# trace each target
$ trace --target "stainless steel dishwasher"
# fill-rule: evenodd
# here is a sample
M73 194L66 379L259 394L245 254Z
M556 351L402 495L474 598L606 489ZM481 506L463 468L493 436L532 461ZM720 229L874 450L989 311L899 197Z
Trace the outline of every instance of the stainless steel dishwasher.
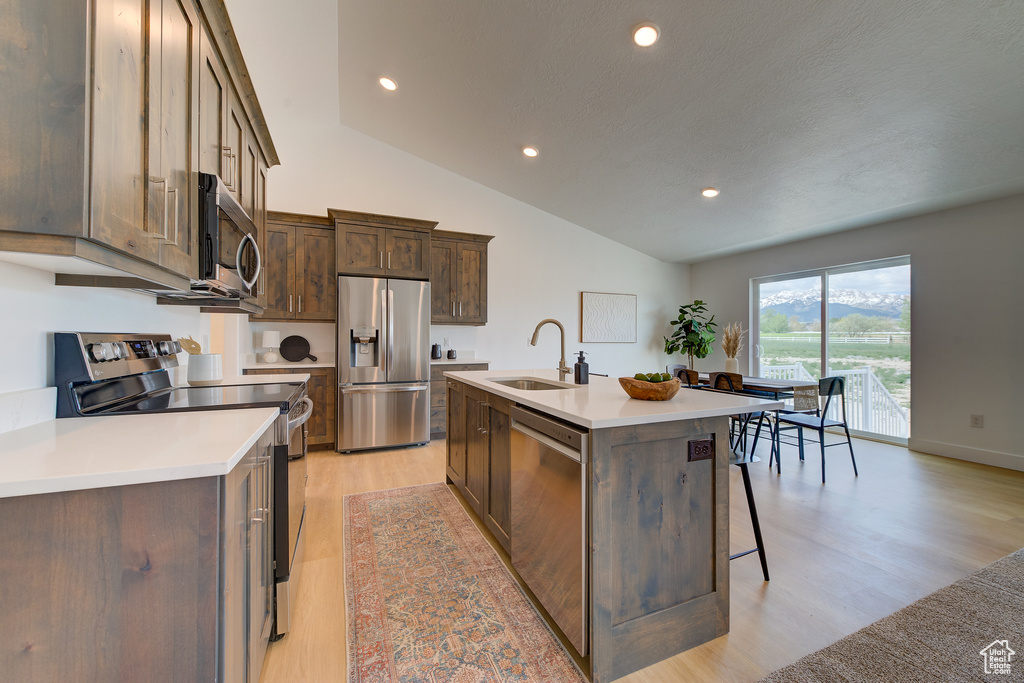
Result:
M588 612L586 493L587 481L586 472L588 445L588 431L514 405L511 409L511 558L513 566L572 644L581 655L587 655L589 645Z

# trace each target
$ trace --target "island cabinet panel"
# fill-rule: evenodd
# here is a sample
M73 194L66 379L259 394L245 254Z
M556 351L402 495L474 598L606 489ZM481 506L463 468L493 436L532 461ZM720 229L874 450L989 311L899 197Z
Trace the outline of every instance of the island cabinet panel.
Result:
M466 483L466 438L467 429L465 405L465 385L448 379L447 384L447 418L448 428L447 441L446 470L447 480L454 485L461 491L465 489Z
M485 480L488 454L488 437L487 433L489 420L487 393L473 387L465 387L466 438L466 478L463 493L472 508L482 520L483 516Z
M487 444L488 450L484 497L484 523L506 551L510 553L511 513L511 420L509 410L511 402L501 397L488 394L488 408Z
M445 436L447 420L447 384L444 376L445 372L484 370L488 369L487 363L431 364L430 399L430 428L431 438L440 438Z
M714 418L596 430L592 431L590 472L591 604L591 669L595 683L611 681L728 632L729 579L728 500L728 418ZM716 445L714 459L688 462L688 441L711 438Z

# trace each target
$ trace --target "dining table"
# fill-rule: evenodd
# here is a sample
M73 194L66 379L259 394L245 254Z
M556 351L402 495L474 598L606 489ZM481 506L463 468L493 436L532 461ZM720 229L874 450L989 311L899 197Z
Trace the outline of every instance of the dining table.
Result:
M818 408L818 383L813 381L767 378L752 376L742 376L742 387L736 390L739 393L776 400L793 399L794 403L793 410L798 412L813 411ZM698 374L700 385L710 385L710 373L702 372Z

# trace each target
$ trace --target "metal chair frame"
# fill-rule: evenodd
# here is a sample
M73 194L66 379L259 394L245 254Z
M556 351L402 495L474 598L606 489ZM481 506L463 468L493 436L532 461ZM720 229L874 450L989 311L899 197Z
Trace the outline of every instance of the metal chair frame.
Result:
M797 442L787 441L788 445L798 445L800 461L804 461L804 429L811 429L818 433L821 456L822 483L825 484L825 448L835 446L848 445L855 476L859 476L845 411L845 383L842 377L836 376L819 379L819 396L826 396L825 406L812 413L785 413L776 415L775 419L776 423L774 433L776 446L773 451L777 472L781 474L781 457L782 431L797 430ZM847 440L829 444L825 443L824 430L842 426ZM832 401L837 395L839 399L840 420L832 420L827 417ZM773 464L770 457L769 468Z

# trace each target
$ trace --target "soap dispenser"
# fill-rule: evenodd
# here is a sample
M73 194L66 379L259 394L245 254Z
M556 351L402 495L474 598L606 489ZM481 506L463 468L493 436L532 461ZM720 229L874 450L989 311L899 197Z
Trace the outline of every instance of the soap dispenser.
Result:
M574 380L576 384L589 384L589 367L584 358L584 353L582 350L578 352L579 357L574 366Z

